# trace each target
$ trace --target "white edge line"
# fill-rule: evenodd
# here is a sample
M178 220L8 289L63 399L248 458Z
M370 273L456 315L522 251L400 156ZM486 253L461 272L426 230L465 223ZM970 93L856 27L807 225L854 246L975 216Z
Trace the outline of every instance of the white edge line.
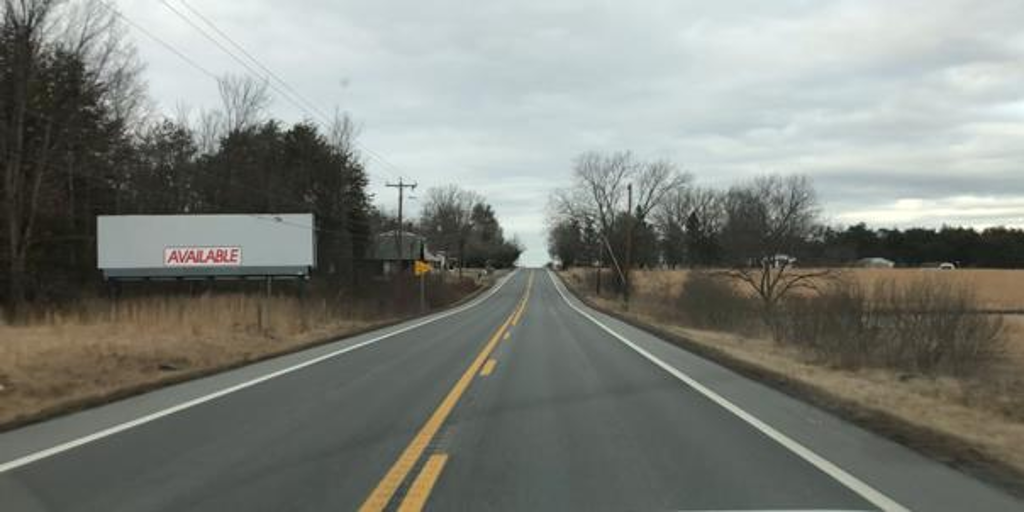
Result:
M587 312L573 304L562 290L559 283L551 271L547 272L562 299L574 310L635 351L645 358L761 432L859 495L872 504L887 512L910 512L905 507L806 447L760 420L733 403L637 345L633 342L616 332Z
M483 296L469 303L454 309L438 313L419 322L302 362L222 389L143 416L101 430L0 464L0 474L58 454L190 408L195 406L276 378L358 349L377 342L409 331L465 311L486 301L505 285L517 272L518 272L517 268Z

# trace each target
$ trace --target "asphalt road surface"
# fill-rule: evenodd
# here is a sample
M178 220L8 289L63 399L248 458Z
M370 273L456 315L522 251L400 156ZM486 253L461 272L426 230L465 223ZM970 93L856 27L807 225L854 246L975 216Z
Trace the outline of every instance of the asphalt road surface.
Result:
M0 434L0 507L1 511L357 510L798 510L1024 510L1024 504L999 490L583 306L544 270L520 270L479 298L459 308L389 328Z

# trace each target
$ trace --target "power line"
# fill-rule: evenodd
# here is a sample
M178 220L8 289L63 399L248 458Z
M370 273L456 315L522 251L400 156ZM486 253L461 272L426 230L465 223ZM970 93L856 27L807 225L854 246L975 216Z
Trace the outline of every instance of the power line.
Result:
M330 118L311 101L305 97L267 66L221 29L211 20L200 12L185 0L177 1L207 25L269 76L274 79L298 99L315 111L325 122L330 123ZM384 170L392 173L393 176L398 177L395 173L401 170L382 155L357 141L352 141L357 147L376 159L385 166Z
M254 64L266 73L267 85L287 101L308 115L313 118L319 117L322 124L325 128L331 124L330 118L260 61L206 17L188 3L179 0L180 3L230 44L236 48ZM160 0L162 4L244 68L253 75L258 77L262 74L240 57L187 16L173 6L166 0ZM386 158L357 141L353 141L356 146L378 161L386 172L390 172L394 176L398 177L389 167L398 170ZM283 86L287 91L268 79L272 78Z
M105 0L99 0L99 3L113 14L126 23L165 48L202 73L216 81L219 77L186 55L171 44L157 36L129 18ZM254 188L239 182L221 180L221 182L237 189L243 188L249 191L264 194L269 191ZM108 182L101 177L74 171L75 175L96 181L105 185L110 186ZM348 233L336 230L329 230L312 226L317 232L347 235ZM261 220L277 222L282 222L280 219L266 218L256 214L245 214ZM171 197L168 194L165 198Z
M184 61L201 72L214 80L219 79L216 75L199 64L172 45L144 28L130 19L114 7L104 0L99 0L100 3L112 13L126 23L176 55Z
M163 39L131 19L106 0L100 0L100 4L120 19L179 58L184 62L216 82L220 80L218 76L194 60L174 45ZM400 179L404 178L396 166L389 161L382 155L357 141L352 141L357 148L380 163L382 170ZM274 87L284 98L310 115L309 110L298 104L289 96L278 88ZM216 43L211 36L186 18L189 24L211 41ZM261 68L269 71L268 67L259 62L251 53L244 51ZM239 58L220 44L216 45L238 62ZM277 75L270 72L276 79L280 81L291 90L295 91L286 82ZM251 74L258 75L251 67L240 62ZM227 33L214 27L218 32L228 39ZM181 12L171 8L179 17L184 17ZM240 183L229 183L230 187L239 187ZM199 13L194 7L188 6L192 12ZM242 46L232 40L233 44L244 50ZM202 17L211 25L214 23L207 18ZM374 174L368 169L364 170L369 174ZM383 177L377 176L383 181L388 182ZM297 97L302 98L295 90ZM308 100L303 100L312 105ZM325 117L320 113L321 118Z
M105 0L99 0L100 4L120 19L133 28L175 55L188 65L215 81L219 81L219 77L214 73L197 62L175 46L145 28L140 24L134 21ZM394 176L399 176L389 168L398 169L381 155L357 141L353 141L357 147L382 164L382 169ZM238 58L183 15L183 14L169 6L167 7L174 12L216 44L238 62ZM276 87L273 88L288 101L310 116L315 117L308 109L299 104L289 96ZM251 74L260 75L243 62L239 61ZM324 118L321 112L319 117Z
M250 64L246 62L238 56L191 19L173 6L166 0L160 0L165 7L188 24L205 38L216 46L252 75L259 77L261 73L253 68ZM270 87L282 97L311 117L315 118L318 114L311 111L273 83L264 77L266 84Z
M329 117L311 101L305 97L267 66L224 31L219 28L214 22L204 15L185 0L177 0L181 4L257 66L280 84L298 99L318 113L324 121L329 123ZM352 141L357 147L377 159L379 163L384 164L384 170L396 177L400 175L400 169L382 155L357 141Z
M298 99L311 108L315 110L318 108L310 102L297 91L270 69L227 34L223 31L213 22L184 0L178 2L191 12L191 13L202 21L220 36L268 75L274 79Z

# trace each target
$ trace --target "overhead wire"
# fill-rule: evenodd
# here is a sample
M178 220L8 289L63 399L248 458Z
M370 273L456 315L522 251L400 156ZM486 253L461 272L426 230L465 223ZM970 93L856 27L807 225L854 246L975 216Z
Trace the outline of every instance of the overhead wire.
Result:
M311 107L325 124L329 124L327 117L278 75L271 70L219 28L210 20L184 1L180 0L182 4L245 55L259 67L289 90L298 100L294 99L288 94L272 84L268 83L280 95L312 118ZM99 0L99 3L120 19L150 39L174 54L187 64L213 80L219 80L218 76L197 62L175 46L158 36L127 16L106 0ZM257 72L181 12L168 4L165 0L161 0L168 8L237 62L253 75L259 77L260 73ZM406 177L397 172L398 168L381 155L357 141L353 141L357 147L382 164L381 168L400 180ZM228 186L241 187L261 193L267 192L248 187L241 183L233 182ZM334 231L314 227L317 231L330 232ZM303 100L311 109L297 102ZM87 175L75 173L90 178L100 178Z
M220 34L236 46L258 66L288 88L291 94L283 90L275 84L268 83L279 95L310 117L318 118L322 128L330 125L330 120L321 110L300 104L299 100L312 106L311 102L303 97L282 79L252 55L220 29L214 29ZM172 53L188 65L215 81L219 81L220 77L196 61L172 44L133 20L119 10L107 0L99 0L99 3L124 22L151 40ZM198 31L246 69L250 74L260 77L261 73L256 71L177 9L175 9L165 1L161 0L164 5ZM357 141L353 141L354 145L369 157L377 161L381 169L395 178L404 177L400 170L386 158L378 152ZM197 14L204 22L214 26L213 22ZM199 13L194 7L188 6L192 12Z
M118 10L106 0L99 0L99 3L120 19L144 35L173 53L191 66L214 80L218 80L217 75L207 69L171 44L132 20ZM242 182L230 182L221 180L229 186L239 190L244 189L249 192L255 192L261 194L267 193L267 191L248 186ZM75 175L89 179L109 185L102 177L75 171ZM347 233L335 230L330 230L313 226L314 231L346 235ZM275 219L268 219L255 214L245 214L262 220L275 221ZM163 198L170 198L169 194Z
M206 24L216 33L250 60L252 64L248 63L198 24L174 6L167 0L160 0L165 7L184 21L233 60L254 76L264 78L267 85L273 89L278 95L315 120L319 118L322 127L329 128L332 122L329 116L300 94L288 83L257 59L240 44L229 36L214 23L189 4L182 0L178 1L195 16ZM380 163L383 170L398 178L400 173L393 172L398 169L381 155L357 141L352 141L355 145ZM260 69L254 69L253 64Z
M192 6L191 4L184 0L179 0L180 4L209 27L232 46L269 76L280 84L298 99L311 109L318 110L316 106L309 101L272 70L266 66L258 59L226 33L222 30L212 21Z
M173 53L181 59L202 73L215 80L218 79L217 75L202 66L172 45L154 34L129 18L105 0L99 0L99 3L109 10L113 14L132 27L169 51Z

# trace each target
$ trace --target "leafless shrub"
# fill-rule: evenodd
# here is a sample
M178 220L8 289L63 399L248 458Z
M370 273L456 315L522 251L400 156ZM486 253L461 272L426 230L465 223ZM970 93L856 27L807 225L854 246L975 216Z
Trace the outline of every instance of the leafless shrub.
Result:
M850 281L835 281L812 296L792 297L786 300L782 314L776 316L778 340L803 347L824 360L841 367L854 368L871 364L871 359L880 343L883 331L879 316L869 307L870 301L864 291L857 283Z
M881 355L883 365L925 372L941 371L959 374L970 372L994 360L1003 347L1003 325L1001 317L979 313L978 301L975 292L963 284L924 277L899 286L892 280L881 281L875 287L871 296L873 308L885 319L884 323L891 333Z
M923 277L902 284L889 280L879 281L868 292L851 282L834 283L813 296L789 299L785 305L785 312L779 318L782 341L805 347L824 360L845 367L875 366L928 374L940 373L962 375L979 371L997 359L1004 346L1002 317L978 312L978 301L972 290L962 284Z
M753 299L742 294L733 286L730 280L711 273L700 271L692 271L675 301L683 323L698 328L746 332L756 330L759 317L756 304Z

